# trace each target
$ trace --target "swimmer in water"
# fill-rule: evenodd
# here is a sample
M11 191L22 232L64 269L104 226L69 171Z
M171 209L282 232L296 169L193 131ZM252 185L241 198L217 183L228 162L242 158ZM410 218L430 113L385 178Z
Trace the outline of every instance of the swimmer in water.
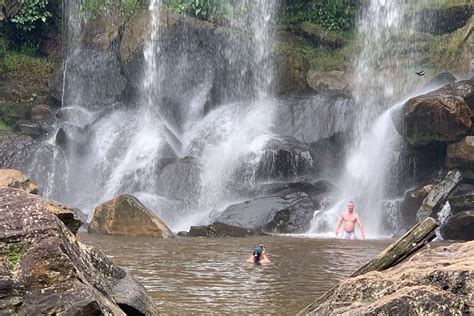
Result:
M252 255L247 259L247 262L251 263L260 264L267 264L272 262L268 259L267 252L263 244L259 244L258 247L254 247Z
M338 236L341 225L343 226L343 230L341 236L344 239L356 239L355 232L355 227L357 223L361 232L361 236L364 241L365 237L365 233L359 216L354 210L354 203L351 201L349 201L347 207L348 207L347 211L341 214L338 220L336 228L336 236Z

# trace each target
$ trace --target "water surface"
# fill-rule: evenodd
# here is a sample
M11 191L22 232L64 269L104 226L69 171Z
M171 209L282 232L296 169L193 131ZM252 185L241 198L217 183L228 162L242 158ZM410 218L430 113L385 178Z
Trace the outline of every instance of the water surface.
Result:
M273 236L254 238L178 238L165 240L142 238L130 238L96 235L80 234L81 240L102 250L113 259L115 263L130 271L143 283L157 303L162 313L199 314L205 313L228 314L258 313L291 315L296 313L374 256L388 245L391 241L354 241L330 239L320 239L280 236ZM251 253L253 246L261 242L265 243L272 261L271 265L260 267L244 262Z

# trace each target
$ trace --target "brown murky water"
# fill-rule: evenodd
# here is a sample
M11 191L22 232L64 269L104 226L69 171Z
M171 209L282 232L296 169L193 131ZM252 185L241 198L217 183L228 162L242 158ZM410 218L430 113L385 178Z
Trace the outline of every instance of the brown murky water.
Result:
M374 256L388 245L391 241L356 241L274 236L258 238L222 238L212 239L190 238L178 238L166 240L139 238L126 238L83 234L79 235L85 243L96 246L112 257L113 261L133 273L145 286L156 301L161 312L171 314L201 314L205 313L226 314L240 313L293 315L299 311L354 270ZM266 266L256 266L245 262L253 247L260 242L265 242L272 264Z

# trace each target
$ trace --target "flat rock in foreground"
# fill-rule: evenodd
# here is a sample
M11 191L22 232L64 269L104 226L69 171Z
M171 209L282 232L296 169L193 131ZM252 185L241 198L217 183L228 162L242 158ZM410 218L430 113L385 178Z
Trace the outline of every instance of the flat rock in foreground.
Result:
M133 279L127 272L116 266L99 250L84 245L78 241L69 229L34 196L18 189L0 188L0 270L0 309L2 314L35 315L41 314L82 315L125 315L130 313L152 315L157 314L156 308L143 286Z
M104 202L96 207L92 220L88 228L89 232L101 234L118 235L123 236L167 238L172 237L173 234L166 224L141 203L138 199L131 195L123 194L114 199Z
M395 267L382 272L371 272L357 277L349 278L339 284L330 297L321 304L311 314L320 315L336 314L367 315L454 315L468 314L474 312L473 300L474 296L474 242L452 244L447 247L440 247L421 251L405 262Z

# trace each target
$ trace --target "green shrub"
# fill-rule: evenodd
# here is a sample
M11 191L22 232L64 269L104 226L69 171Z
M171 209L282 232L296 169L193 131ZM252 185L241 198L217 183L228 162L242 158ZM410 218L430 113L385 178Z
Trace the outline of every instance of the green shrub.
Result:
M52 15L47 9L48 0L20 0L20 11L11 18L11 22L15 23L17 27L21 30L26 31L30 31L35 28L36 28L38 23L46 23L48 18L52 17Z
M134 12L140 5L143 2L139 0L122 0L118 1L114 0L83 0L82 4L82 8L87 12L97 12L101 10L106 10L111 8L115 6L116 7L124 11L125 13L130 14Z
M322 26L328 30L335 31L346 31L351 30L354 26L356 17L357 7L345 1L336 0L334 1L327 1L313 0L313 1L302 3L291 4L286 7L284 11L284 18L288 24L297 24L306 21Z

